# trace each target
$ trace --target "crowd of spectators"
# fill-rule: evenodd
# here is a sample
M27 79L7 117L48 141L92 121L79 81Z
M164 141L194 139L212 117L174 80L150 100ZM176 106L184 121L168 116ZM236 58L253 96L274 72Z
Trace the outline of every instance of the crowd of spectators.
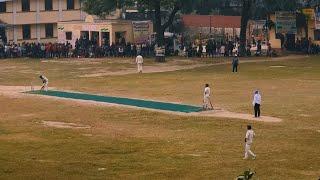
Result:
M14 58L21 57L42 58L63 58L61 57L67 58L71 56L70 52L72 51L72 45L68 43L62 44L64 43L24 43L26 42L19 44L12 43L4 44L0 44L0 58Z
M223 56L225 57L232 56L238 54L240 46L239 39L233 40L221 41L217 41L213 39L209 39L207 40L203 40L199 42L188 43L183 46L182 47L185 57L219 57ZM246 56L261 56L263 55L268 56L275 56L277 55L273 48L271 43L267 42L263 42L259 40L254 40L247 44L246 51ZM320 54L320 45L314 44L311 39L302 38L304 39L297 39L295 43L291 44L295 49L291 49L287 48L285 42L284 43L283 49L293 52L307 54Z
M144 57L155 56L155 46L148 43L136 44L126 43L125 41L121 41L117 44L113 43L111 45L107 42L100 46L98 45L97 41L81 38L76 40L74 48L69 42L65 43L27 43L27 42L15 44L15 43L0 44L0 58L15 58L19 57L42 58L89 58L112 57L136 57L139 53ZM224 57L232 56L238 53L239 41L237 40L217 41L213 39L209 39L198 42L186 43L180 49L184 56L189 57L217 57L226 56ZM302 38L304 39L297 39L294 45L294 51L306 54L320 54L320 46L312 43L311 39ZM272 56L272 48L270 43L265 44L263 49L262 46L261 41L257 41L255 45L254 54L255 55L259 56L263 54L263 50L265 55ZM248 45L246 49L247 53L247 56L252 56L252 45Z
M238 45L238 43L233 41L217 41L213 39L209 39L209 40L202 41L198 44L194 42L186 44L183 48L183 52L184 51L186 56L189 57L210 57L227 56L231 56L236 53Z
M297 38L295 44L295 51L304 53L305 54L319 54L320 52L320 46L311 42L313 41L309 38L310 39L304 38L301 39Z
M79 38L75 43L75 48L69 42L65 43L31 43L25 42L16 44L14 43L0 44L0 58L16 58L20 57L41 58L89 58L112 57L134 57L140 54L145 57L152 56L154 55L154 51L153 47L146 43L138 44L125 43L125 42L114 44L113 42L110 46L108 42L100 46L94 41L90 41L85 39Z
M148 43L135 44L131 44L130 42L127 43L123 40L118 43L112 43L110 46L109 42L105 43L102 44L104 45L99 46L96 40L91 41L87 39L86 39L81 38L76 40L75 44L75 48L73 54L76 57L83 57L87 58L88 57L92 58L109 57L135 57L139 54L140 54L145 57L152 56L154 55L154 46L152 46Z

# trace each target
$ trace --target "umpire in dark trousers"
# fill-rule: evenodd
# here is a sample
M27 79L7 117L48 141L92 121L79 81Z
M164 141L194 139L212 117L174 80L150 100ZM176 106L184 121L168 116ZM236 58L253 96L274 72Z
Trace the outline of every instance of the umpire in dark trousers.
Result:
M256 91L255 92L252 104L253 104L254 108L254 113L256 118L260 117L260 112L261 100L261 96L258 90Z
M232 62L233 69L232 72L238 72L238 68L239 62L238 56L236 53L235 55Z

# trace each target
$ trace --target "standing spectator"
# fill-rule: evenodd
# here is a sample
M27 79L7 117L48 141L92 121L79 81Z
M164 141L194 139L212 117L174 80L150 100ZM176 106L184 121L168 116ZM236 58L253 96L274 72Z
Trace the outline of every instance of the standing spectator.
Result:
M118 50L118 57L124 57L124 49L122 45L119 45Z
M271 44L269 41L267 44L267 55L268 57L272 57L272 49Z
M213 57L215 57L217 53L217 44L215 40L214 39L212 50Z
M261 42L259 39L257 46L256 56L261 56L262 52L262 47Z
M45 58L46 51L45 50L45 44L42 43L41 46L41 58Z
M309 38L308 41L308 53L309 55L312 54L312 50L311 52L312 48L311 48L313 43L311 38Z
M130 41L128 44L127 42L125 49L125 53L126 57L131 57L132 52L131 51L131 46Z
M0 44L0 58L4 58L5 57L4 48L3 44Z
M202 48L202 57L207 57L207 50L205 45L203 45Z
M110 56L112 57L116 57L116 47L114 43L112 43L110 47Z
M223 44L221 44L220 51L220 55L222 56L226 56L225 51L225 45Z
M201 58L202 56L203 48L202 43L200 43L197 50L197 56Z
M209 57L213 57L213 43L211 39L209 39L209 41L207 43L206 50L207 48L207 53Z
M7 58L10 57L10 44L6 44L4 48L5 54L6 59Z
M137 54L142 54L142 48L141 44L139 44L136 46L136 50Z
M232 42L233 41L229 41L227 51L227 56L232 56L232 51L233 53L234 46Z

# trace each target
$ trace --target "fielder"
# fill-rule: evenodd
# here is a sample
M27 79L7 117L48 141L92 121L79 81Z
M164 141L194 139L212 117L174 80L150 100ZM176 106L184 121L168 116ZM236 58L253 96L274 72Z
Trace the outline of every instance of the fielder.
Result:
M255 135L254 131L252 129L251 125L249 125L248 124L247 129L245 140L245 155L243 159L248 159L248 158L250 154L253 158L254 160L256 157L256 156L251 150L251 146L253 142L253 139Z
M237 54L235 54L235 55L232 62L232 72L238 72L239 59Z
M43 84L41 88L41 90L49 91L48 90L48 80L45 76L41 75L38 77L42 80Z
M207 85L206 83L205 87L204 92L203 109L206 110L214 109L213 108L213 106L212 106L210 98L211 90L208 83Z
M138 72L138 73L142 73L143 67L143 58L140 54L136 57L136 61Z

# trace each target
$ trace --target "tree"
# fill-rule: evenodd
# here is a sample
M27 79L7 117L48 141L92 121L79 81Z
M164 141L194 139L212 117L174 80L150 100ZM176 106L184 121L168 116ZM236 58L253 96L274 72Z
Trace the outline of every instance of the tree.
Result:
M282 1L276 0L257 0L256 3L256 4L253 9L253 15L255 18L262 19L267 18L269 14L273 13L277 11L295 11L300 8L301 8L301 5L299 4L299 0L280 0Z
M197 0L199 1L194 1L196 4L195 10L197 14L204 15L209 15L212 11L214 8L218 8L219 6L220 4L221 6L222 1L220 0Z
M254 6L255 0L242 0L242 4L241 21L240 38L240 47L239 52L241 56L245 56L246 54L246 44L247 40L246 36L247 32L247 25L249 20L250 20L252 14L251 12L253 4Z
M96 15L102 18L114 11L118 8L119 9L123 8L125 6L130 6L134 5L134 2L130 0L131 1L125 0L81 0L84 6L83 7L84 11L85 11L90 14Z
M140 11L154 11L154 27L156 34L156 43L160 46L164 45L164 33L167 28L172 25L173 22L176 15L179 11L188 12L192 12L193 8L194 1L190 0L83 0L84 10L90 14L99 15L97 16L104 17L111 12L118 8L122 8L130 6L136 5ZM162 13L165 11L167 13Z

